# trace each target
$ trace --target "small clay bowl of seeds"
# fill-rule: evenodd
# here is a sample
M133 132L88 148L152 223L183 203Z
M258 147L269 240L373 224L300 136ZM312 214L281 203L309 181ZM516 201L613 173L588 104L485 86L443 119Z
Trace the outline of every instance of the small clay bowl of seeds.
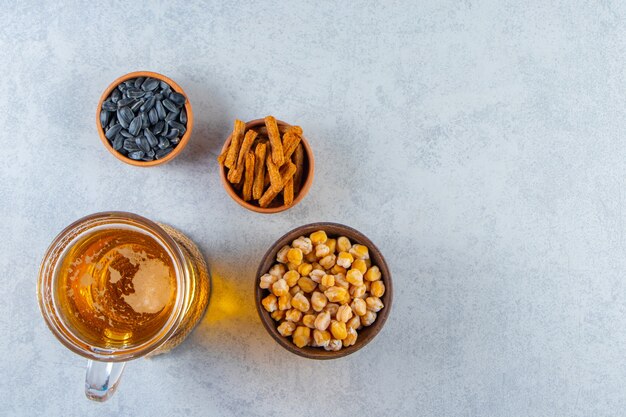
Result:
M100 139L107 149L118 159L131 165L145 167L163 164L173 159L184 149L191 135L193 124L193 114L191 104L181 87L168 77L154 72L138 71L121 76L108 86L102 95L97 108L96 123Z
M372 341L381 330L387 319L392 305L393 291L390 271L380 250L364 235L351 227L334 223L313 223L295 228L277 240L269 249L262 259L257 272L254 291L257 311L264 327L275 341L288 351L309 359L334 359L354 353Z

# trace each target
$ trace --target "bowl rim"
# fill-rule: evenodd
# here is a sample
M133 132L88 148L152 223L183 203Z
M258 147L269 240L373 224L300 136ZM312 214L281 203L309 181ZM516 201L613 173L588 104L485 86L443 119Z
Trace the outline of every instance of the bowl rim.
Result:
M123 75L114 80L103 92L98 103L96 114L96 126L100 138L106 149L121 161L134 166L145 167L149 167L164 164L170 161L180 154L187 144L192 134L194 119L191 103L187 95L181 87L174 81L168 77L159 73L148 71L135 71ZM135 77L149 77L158 79L167 83L171 86L173 90L185 96L186 100L185 107L187 114L187 130L176 147L165 157L161 159L150 161L140 161L134 160L123 155L113 148L106 137L105 132L100 123L100 113L102 109L102 104L111 93L118 85L127 80Z
M254 298L256 309L263 326L272 338L281 346L290 352L308 359L324 360L340 358L351 354L361 349L367 345L379 334L387 320L391 311L393 302L393 284L390 270L381 251L369 238L359 231L349 226L332 222L314 222L297 227L284 234L271 245L261 259L254 282ZM272 259L270 265L274 263L275 255L282 246L301 235L307 235L316 230L325 230L332 228L340 230L341 235L347 236L352 242L366 245L370 252L370 259L377 258L376 262L371 262L379 267L382 273L385 286L385 293L382 298L386 306L378 313L376 321L367 329L371 329L364 338L359 338L355 344L337 351L327 351L321 348L309 347L299 348L293 344L291 340L279 334L275 322L261 304L261 300L265 290L259 287L260 277L268 271L263 268L268 259Z
M298 194L294 199L293 204L289 206L283 205L275 207L270 207L262 208L243 200L235 191L230 183L227 179L226 170L225 166L218 164L222 186L230 197L241 206L247 209L258 213L267 214L279 213L294 207L307 195L312 185L315 169L315 163L313 153L310 144L303 135L301 142L303 145L308 164L308 168L307 177ZM246 122L245 127L246 130L265 124L264 119L256 119ZM232 137L232 132L223 144L220 154L224 152L230 144ZM291 125L281 120L276 120L278 125L283 126L290 127Z

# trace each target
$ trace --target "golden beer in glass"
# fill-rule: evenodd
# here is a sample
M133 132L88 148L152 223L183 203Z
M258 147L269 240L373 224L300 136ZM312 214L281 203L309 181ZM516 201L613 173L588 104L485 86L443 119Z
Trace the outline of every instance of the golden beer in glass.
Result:
M210 287L210 278L204 259L195 244L180 232L168 226L155 223L138 215L122 212L106 212L88 216L75 222L62 231L49 247L41 266L37 291L39 303L44 319L54 335L69 349L89 359L86 381L86 395L91 399L104 402L114 392L126 362L150 354L162 353L181 343L203 316L208 303Z

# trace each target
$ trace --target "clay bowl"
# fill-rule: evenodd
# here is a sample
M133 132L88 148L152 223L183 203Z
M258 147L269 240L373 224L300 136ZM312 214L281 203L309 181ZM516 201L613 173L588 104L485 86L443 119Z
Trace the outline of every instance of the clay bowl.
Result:
M265 214L278 213L293 207L301 201L309 191L313 181L315 164L312 150L306 138L303 135L301 142L304 148L305 154L305 172L302 185L298 195L294 195L294 200L292 206L278 205L270 205L269 207L263 208L249 202L244 201L227 179L227 168L220 165L220 176L222 185L230 197L241 206L252 211ZM257 119L246 123L246 130L265 126L264 119ZM281 132L290 125L277 119L277 123ZM221 151L224 152L230 144L231 140L230 135L225 142ZM273 204L277 201L281 201L279 195Z
M257 271L254 287L256 308L264 327L276 342L288 351L306 358L319 360L340 358L353 353L364 347L380 332L388 317L392 307L393 291L391 274L383 256L378 248L364 235L355 229L341 224L321 222L304 225L294 229L277 240L264 255ZM267 272L276 261L276 256L281 247L288 245L299 236L309 236L313 231L324 230L329 237L347 236L351 242L366 245L369 249L372 265L378 265L386 288L382 300L385 307L378 313L377 318L373 324L358 331L358 337L355 345L336 351L327 351L322 348L308 346L300 348L293 344L291 338L281 336L277 330L277 323L261 304L261 300L270 292L259 287L260 277Z
M118 78L109 85L102 95L97 106L96 117L96 126L99 135L102 142L109 152L121 161L134 166L145 167L149 167L164 164L170 161L180 154L187 144L191 135L194 121L192 107L186 94L180 86L172 80L164 75L153 72L145 71L138 71L126 74ZM187 98L185 105L187 116L187 130L176 147L168 155L161 159L150 161L139 161L129 158L118 152L112 147L105 135L105 132L100 123L100 113L104 102L118 85L127 80L139 77L151 77L165 82L170 85L173 90L183 95Z

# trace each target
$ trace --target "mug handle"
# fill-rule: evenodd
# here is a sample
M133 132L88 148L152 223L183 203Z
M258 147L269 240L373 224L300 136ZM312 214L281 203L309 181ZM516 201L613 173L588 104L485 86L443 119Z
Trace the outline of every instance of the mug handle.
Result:
M115 392L126 364L125 362L104 362L88 360L85 381L85 395L91 400L101 402L108 400Z

